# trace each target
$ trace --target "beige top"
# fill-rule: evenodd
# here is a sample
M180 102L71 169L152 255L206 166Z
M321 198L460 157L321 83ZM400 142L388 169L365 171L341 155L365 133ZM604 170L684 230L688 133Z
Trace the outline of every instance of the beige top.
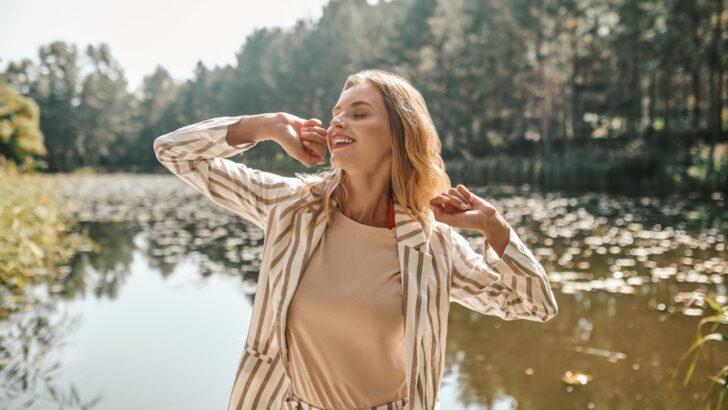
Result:
M304 270L290 304L287 316L286 337L289 350L292 390L294 397L320 408L341 410L366 408L401 399L407 396L404 344L403 300L395 230L361 224L337 211Z

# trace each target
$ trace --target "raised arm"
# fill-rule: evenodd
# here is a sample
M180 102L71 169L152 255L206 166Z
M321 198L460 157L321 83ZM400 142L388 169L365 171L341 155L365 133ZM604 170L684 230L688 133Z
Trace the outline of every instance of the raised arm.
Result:
M512 228L510 228L509 241L501 257L495 252L486 239L483 244L482 255L474 251L467 239L455 230L451 230L454 253L453 271L451 277L450 300L483 314L498 316L505 320L523 319L544 322L556 316L558 307L546 274L542 266Z
M276 114L258 114L227 117L216 117L183 127L154 139L153 148L157 159L174 174L215 203L241 216L248 221L263 229L271 208L277 203L295 195L302 183L298 178L287 177L250 168L244 164L235 162L226 158L245 152L264 140L273 139L271 131L276 119Z

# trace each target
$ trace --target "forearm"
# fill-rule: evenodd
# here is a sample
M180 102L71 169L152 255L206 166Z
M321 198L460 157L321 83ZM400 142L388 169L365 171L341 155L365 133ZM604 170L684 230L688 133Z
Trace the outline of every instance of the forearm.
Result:
M246 115L241 117L239 121L229 126L224 140L231 146L236 146L245 143L252 143L267 140L275 140L276 133L277 128L281 126L281 119L279 113L263 113L265 114Z

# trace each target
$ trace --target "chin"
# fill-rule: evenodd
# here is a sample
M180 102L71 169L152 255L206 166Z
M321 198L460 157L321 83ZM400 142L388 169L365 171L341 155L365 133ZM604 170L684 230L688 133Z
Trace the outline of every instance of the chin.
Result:
M336 167L344 169L347 168L347 163L346 161L342 161L338 158L332 158L330 161L331 165Z

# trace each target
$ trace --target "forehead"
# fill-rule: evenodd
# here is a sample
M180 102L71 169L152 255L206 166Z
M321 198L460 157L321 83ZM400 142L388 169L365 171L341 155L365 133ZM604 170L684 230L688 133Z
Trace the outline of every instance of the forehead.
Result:
M332 110L334 112L359 101L364 101L376 107L381 103L381 96L377 88L366 82L352 87L342 92L336 104ZM358 106L366 107L365 103Z

